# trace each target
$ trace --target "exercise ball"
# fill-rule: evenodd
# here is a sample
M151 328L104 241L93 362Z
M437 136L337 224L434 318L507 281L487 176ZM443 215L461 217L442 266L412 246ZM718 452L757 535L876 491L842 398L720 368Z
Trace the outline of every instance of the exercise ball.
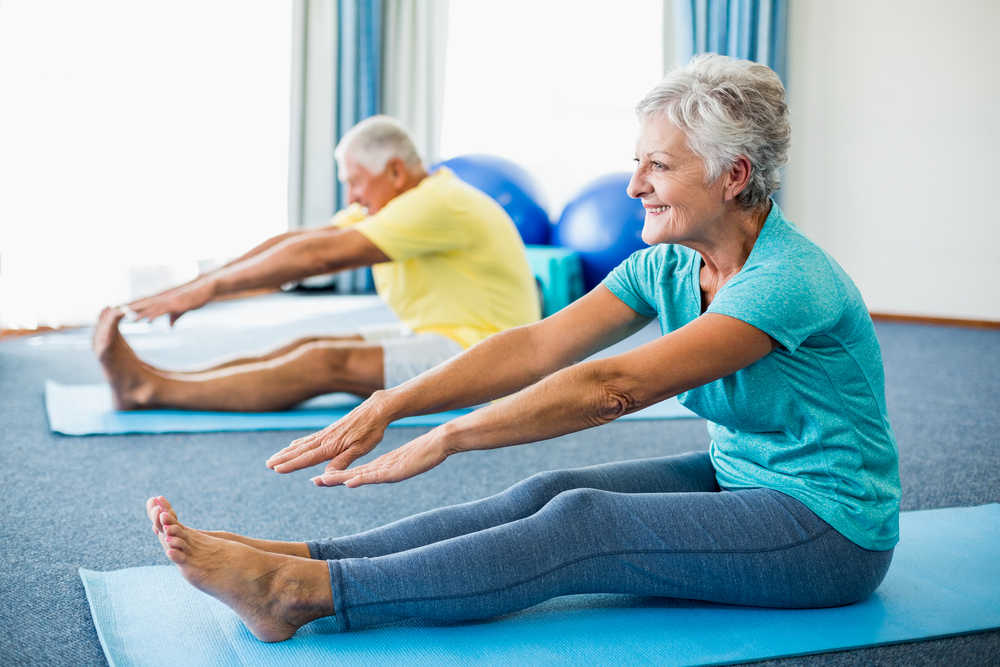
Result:
M550 227L548 215L540 204L542 200L540 190L528 172L516 164L504 158L486 154L468 154L444 161L434 166L432 170L442 166L448 167L457 177L488 195L498 202L513 220L524 243L540 245L549 243Z
M581 256L585 287L588 292L597 285L619 264L633 252L647 246L641 238L645 215L645 210L640 200L629 197L626 191L631 173L616 173L598 178L585 186L565 207L555 228L553 244L576 250Z

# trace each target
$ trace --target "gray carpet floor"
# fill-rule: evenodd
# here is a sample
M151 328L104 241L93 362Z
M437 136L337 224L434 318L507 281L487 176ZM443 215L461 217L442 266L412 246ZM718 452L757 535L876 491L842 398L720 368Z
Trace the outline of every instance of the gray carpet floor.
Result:
M0 665L106 665L77 569L107 570L168 563L144 518L144 500L160 493L171 499L185 522L200 528L222 528L259 537L296 540L361 531L428 508L490 495L539 470L708 449L709 440L702 419L619 423L546 442L455 457L431 472L403 484L350 489L316 489L308 482L309 470L283 477L264 468L265 459L305 432L287 431L166 435L68 437L50 433L43 407L44 379L67 383L94 383L103 379L91 352L89 329L0 341ZM888 407L900 449L904 510L980 505L1000 501L1000 331L883 323L876 325L886 364ZM384 311L368 302L345 316L328 297L277 295L254 302L218 304L182 319L173 333L155 327L133 327L129 336L144 357L155 363L197 363L220 354L269 345L307 331L335 331L386 319ZM972 635L758 663L776 666L944 665L1000 665L1000 630ZM401 445L427 429L401 428L389 430L380 451ZM646 329L628 346L656 334ZM300 315L282 321L287 306ZM303 309L316 309L316 316L302 317ZM252 321L232 315L258 313ZM212 326L228 319L231 327Z

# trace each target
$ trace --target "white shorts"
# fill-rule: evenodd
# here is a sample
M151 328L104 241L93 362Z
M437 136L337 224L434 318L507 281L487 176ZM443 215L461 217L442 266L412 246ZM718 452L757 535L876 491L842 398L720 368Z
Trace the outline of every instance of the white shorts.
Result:
M417 334L401 323L392 323L360 327L357 333L367 342L380 344L383 349L384 379L384 388L388 389L399 385L438 365L462 352L464 348L456 342L445 336L433 333Z

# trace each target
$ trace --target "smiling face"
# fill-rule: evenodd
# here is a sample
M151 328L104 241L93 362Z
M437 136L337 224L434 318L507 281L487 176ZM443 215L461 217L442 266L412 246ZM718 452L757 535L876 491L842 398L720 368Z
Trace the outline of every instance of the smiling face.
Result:
M646 212L642 238L647 244L676 243L696 248L710 241L727 213L726 173L712 184L707 184L703 160L688 148L685 134L668 120L654 117L641 125L636 145L636 167L627 190L630 197L641 199Z
M345 156L343 161L346 174L344 181L348 188L349 202L358 204L366 208L369 216L376 213L400 193L396 181L398 176L395 172L395 163L391 160L380 174L374 174L363 166L353 161L349 156Z

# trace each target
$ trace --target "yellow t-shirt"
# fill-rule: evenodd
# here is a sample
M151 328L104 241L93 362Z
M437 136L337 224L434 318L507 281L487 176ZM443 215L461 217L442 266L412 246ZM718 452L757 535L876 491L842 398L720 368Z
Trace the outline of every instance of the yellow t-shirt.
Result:
M454 340L466 348L501 330L537 321L541 315L537 289L520 236L508 215L494 200L457 178L453 173L443 167L410 190L399 195L371 217L355 204L338 213L330 222L337 227L349 227L361 233L393 261L372 266L377 293L407 326L417 333L439 333Z

